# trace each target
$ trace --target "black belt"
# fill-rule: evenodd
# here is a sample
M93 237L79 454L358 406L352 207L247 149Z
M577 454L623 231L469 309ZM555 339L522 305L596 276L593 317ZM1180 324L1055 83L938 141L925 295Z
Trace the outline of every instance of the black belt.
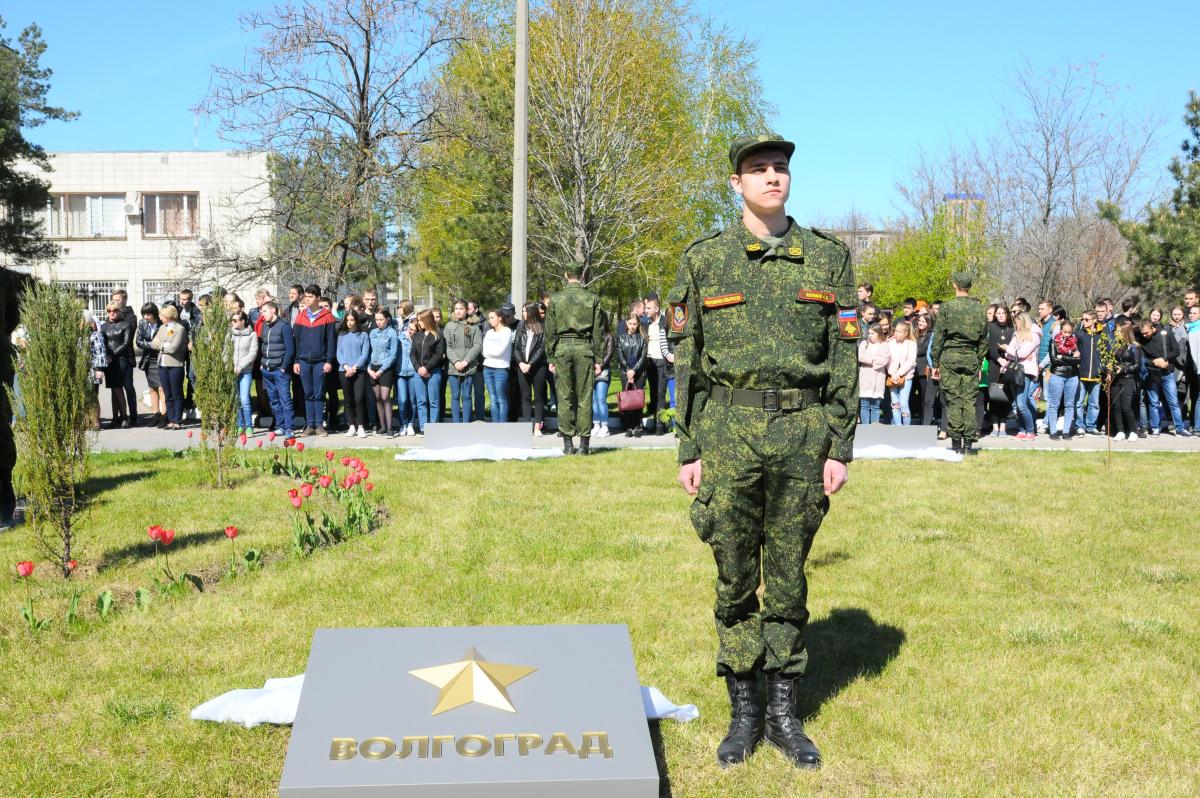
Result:
M765 390L750 390L731 388L721 385L715 385L710 388L710 399L726 404L762 409L772 412L798 410L821 402L822 390L814 387Z

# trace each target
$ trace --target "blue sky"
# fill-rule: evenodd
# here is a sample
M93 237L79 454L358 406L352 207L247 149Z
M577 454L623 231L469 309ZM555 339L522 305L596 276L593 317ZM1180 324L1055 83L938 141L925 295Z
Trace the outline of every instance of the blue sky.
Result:
M1189 88L1200 88L1194 41L1194 6L1174 0L1134 6L1109 0L1018 2L817 3L782 0L695 0L697 11L707 12L755 40L766 97L778 110L775 127L798 144L791 211L799 220L834 220L853 207L877 221L896 214L894 183L904 177L919 148L935 153L950 138L986 137L999 121L1001 104L1011 99L1009 75L1026 59L1040 70L1078 61L1096 61L1102 81L1119 86L1126 107L1166 120L1155 165L1164 167L1185 133L1180 117ZM4 9L10 38L31 20L40 23L49 46L44 62L54 69L52 102L83 113L71 124L52 123L31 132L34 140L51 150L193 149L193 107L207 89L211 63L237 64L247 43L237 22L237 13L269 5L257 0L208 0L200 3L126 2L118 6L73 0ZM222 148L213 123L200 119L199 148Z

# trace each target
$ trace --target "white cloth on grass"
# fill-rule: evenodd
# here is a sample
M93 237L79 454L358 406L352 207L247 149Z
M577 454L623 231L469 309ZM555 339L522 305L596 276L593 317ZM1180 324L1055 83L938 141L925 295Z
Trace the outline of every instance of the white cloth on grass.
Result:
M484 444L475 444L468 446L452 447L441 449L413 448L395 456L396 461L428 461L457 462L475 460L525 460L558 457L564 456L561 450L550 448L545 449L500 447Z
M251 729L261 724L290 725L294 723L304 678L302 674L288 678L268 679L260 689L238 689L227 692L204 703L192 710L190 717L194 720L237 723ZM670 719L685 723L699 716L699 710L693 705L678 706L672 703L656 688L642 686L641 695L647 719Z
M917 449L903 449L893 446L880 444L854 449L853 454L854 460L891 459L906 459L937 460L949 462L961 462L964 457L948 448L934 446Z

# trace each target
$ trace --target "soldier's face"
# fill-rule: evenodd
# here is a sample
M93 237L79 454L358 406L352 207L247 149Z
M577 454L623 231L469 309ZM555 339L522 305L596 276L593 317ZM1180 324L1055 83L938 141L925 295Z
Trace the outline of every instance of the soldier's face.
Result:
M782 209L790 193L790 175L787 157L783 153L768 150L747 156L742 162L739 173L732 176L730 182L734 190L741 195L748 206L759 211L776 211Z

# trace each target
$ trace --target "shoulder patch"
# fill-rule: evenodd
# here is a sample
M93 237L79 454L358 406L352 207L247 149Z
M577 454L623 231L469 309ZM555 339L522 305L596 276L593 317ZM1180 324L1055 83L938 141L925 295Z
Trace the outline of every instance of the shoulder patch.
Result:
M686 328L688 316L688 310L686 302L673 302L671 305L670 328L672 332L679 333L683 332Z
M854 339L859 337L860 333L860 329L858 317L858 311L855 309L838 309L838 324L840 337L844 339Z

